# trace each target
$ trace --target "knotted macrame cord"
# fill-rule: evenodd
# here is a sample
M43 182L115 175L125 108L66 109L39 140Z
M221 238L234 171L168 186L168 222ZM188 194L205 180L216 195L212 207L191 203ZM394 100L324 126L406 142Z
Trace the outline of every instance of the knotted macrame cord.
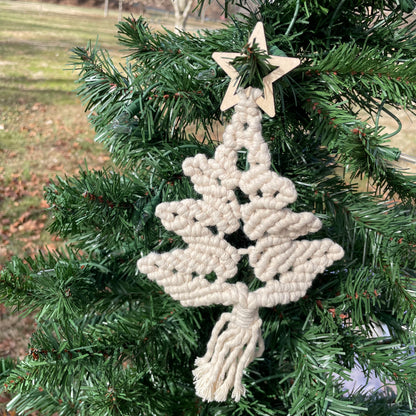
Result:
M179 234L188 245L187 249L176 249L166 253L151 253L138 261L138 269L160 285L169 294L185 306L202 306L214 304L221 304L233 307L231 312L223 313L214 327L204 356L196 359L194 374L196 393L205 400L225 401L231 389L233 399L238 401L245 392L242 382L244 369L257 357L261 356L264 350L259 309L296 301L305 294L316 274L321 273L335 261L343 257L343 249L330 239L316 240L296 240L300 236L318 231L321 227L321 221L310 212L295 213L285 207L296 200L297 194L293 182L270 170L271 164L269 149L262 136L261 114L255 100L262 94L260 90L253 89L248 96L242 91L234 114L223 135L223 143L217 147L214 158L209 159L201 154L186 159L183 163L183 172L190 177L196 191L203 196L201 200L187 199L181 201L167 202L158 205L155 212L166 229ZM234 284L226 282L238 273L237 265L243 255L247 255L255 277L263 282L263 286L254 291L249 291L247 285L241 282ZM224 237L240 229L242 223L245 234L254 244L246 248L235 248ZM238 168L238 152L246 152L248 169L244 171ZM235 194L238 188L248 197L248 202L241 204ZM212 283L204 277L213 273L217 277Z

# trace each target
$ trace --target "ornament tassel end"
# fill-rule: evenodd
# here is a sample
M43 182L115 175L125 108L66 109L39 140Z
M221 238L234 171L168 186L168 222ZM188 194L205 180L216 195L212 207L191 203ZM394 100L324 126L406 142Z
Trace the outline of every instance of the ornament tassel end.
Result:
M239 322L238 306L230 313L224 313L213 329L205 356L199 358L195 361L196 367L193 372L195 384L196 394L204 400L222 402L227 400L228 394L232 388L231 397L237 402L245 393L245 389L241 382L244 369L257 357L263 353L264 345L261 333L261 320L258 316L258 309L251 311L253 318L250 322Z

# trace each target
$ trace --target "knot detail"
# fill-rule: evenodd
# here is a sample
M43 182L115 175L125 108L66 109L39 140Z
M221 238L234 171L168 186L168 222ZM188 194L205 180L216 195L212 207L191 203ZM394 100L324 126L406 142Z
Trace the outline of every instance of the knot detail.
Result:
M253 323L255 321L259 319L258 308L254 309L245 308L241 304L237 304L234 308L234 312L235 312L233 316L234 320L234 323L241 328L249 328Z
M244 370L256 357L260 357L264 351L264 343L261 333L261 326L262 322L258 315L258 309L253 310L245 309L238 305L229 313L223 313L214 327L204 356L195 360L196 367L193 372L195 383L196 393L206 401L226 401L230 389L232 398L237 401L244 395L245 389L241 382Z
M321 221L310 212L295 213L286 206L297 199L296 186L289 180L272 171L270 153L261 133L261 114L255 101L259 94L258 90L252 90L249 96L242 92L234 115L223 136L223 143L217 147L214 157L210 159L200 153L183 161L183 172L190 177L196 191L203 196L201 200L187 199L159 204L156 213L164 227L182 237L188 248L162 253L150 253L138 261L138 269L164 288L166 292L185 306L202 306L220 304L233 307L232 311L223 313L213 329L204 357L197 358L194 373L196 393L205 400L225 401L230 391L232 398L238 401L245 391L242 382L244 368L263 353L264 348L258 311L260 307L270 307L295 301L305 295L315 276L343 257L343 249L330 239L314 240L301 240L300 236L315 232L321 228ZM246 284L229 282L239 273L238 264L243 254L247 256L255 277L264 284L251 293ZM246 248L234 247L225 236L235 233L242 233L254 244ZM238 157L246 154L245 169Z

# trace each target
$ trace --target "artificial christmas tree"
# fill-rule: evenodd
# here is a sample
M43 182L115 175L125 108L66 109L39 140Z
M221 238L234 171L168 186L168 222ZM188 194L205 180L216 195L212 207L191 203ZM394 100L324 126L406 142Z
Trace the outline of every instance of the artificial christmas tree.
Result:
M8 304L37 314L37 325L26 360L16 363L3 360L2 375L6 388L16 394L10 405L20 412L38 408L43 414L82 415L352 415L411 415L416 383L415 332L415 178L399 170L395 163L401 152L388 146L380 115L387 114L399 121L392 111L399 106L413 111L416 92L416 40L410 14L414 5L410 0L340 1L293 0L249 2L252 10L222 30L197 34L152 33L142 19L129 18L118 25L120 43L129 50L127 60L121 68L96 47L74 48L74 64L80 72L78 93L84 101L98 138L110 151L118 169L101 171L82 170L78 177L58 178L45 191L53 217L49 230L69 240L66 250L24 261L15 258L1 273L0 294ZM249 190L256 177L237 183L232 174L249 176L257 170L293 184L287 218L314 218L323 225L290 236L286 247L328 241L345 252L324 265L309 287L307 292L285 302L258 304L264 350L249 354L252 361L241 374L245 393L239 400L204 401L195 394L193 375L195 357L204 357L212 329L223 313L232 315L229 305L184 307L147 276L146 259L183 253L193 247L186 234L177 232L184 224L165 228L168 214L154 215L187 200L201 208L204 204L206 182L214 178L216 201L221 201L224 185L243 214L265 195ZM263 22L270 55L300 59L300 65L274 83L275 117L255 115L261 134L271 159L266 168L254 158L248 141L233 153L234 168L223 176L212 173L219 152L227 145L227 134L216 134L221 125L234 126L231 116L242 109L219 110L230 80L212 57L212 53L246 52L233 60L243 86L264 78L264 64L270 58L255 45L247 46L247 40L258 20ZM235 251L233 273L225 276L227 285L245 285L251 297L272 283L283 285L285 279L277 249L266 263L253 255L265 232L286 233L278 218L270 224L234 213L234 227L202 222L226 211L226 204L211 202L212 210L194 212L203 232ZM393 399L348 394L341 386L357 361L368 373L372 371L386 383L393 383L396 391ZM219 266L198 258L179 259L196 281L207 269L191 269L198 263L214 271ZM362 177L369 186L365 192L353 181ZM373 336L377 325L388 329L387 335ZM185 159L199 161L200 177L191 162L181 167ZM212 273L204 278L211 285L221 277ZM259 282L260 268L266 268L269 278ZM289 266L286 272L294 282L298 276ZM281 208L272 203L268 206L278 217ZM185 209L174 221L187 219Z

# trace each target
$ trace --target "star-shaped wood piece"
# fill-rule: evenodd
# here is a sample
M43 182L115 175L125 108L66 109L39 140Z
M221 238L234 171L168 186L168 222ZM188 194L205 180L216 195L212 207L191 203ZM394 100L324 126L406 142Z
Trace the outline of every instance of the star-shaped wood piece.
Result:
M278 67L263 78L263 95L257 99L256 103L263 111L271 117L274 117L275 113L273 87L272 83L292 70L300 64L300 60L296 58L291 58L279 56L270 56L266 63ZM239 101L238 90L238 81L239 73L231 64L235 57L242 56L242 53L222 52L213 52L213 58L220 66L231 78L231 80L221 105L221 110L224 111L236 105ZM258 21L249 39L248 44L252 46L255 42L260 49L268 53L263 23ZM250 90L250 87L244 91Z

